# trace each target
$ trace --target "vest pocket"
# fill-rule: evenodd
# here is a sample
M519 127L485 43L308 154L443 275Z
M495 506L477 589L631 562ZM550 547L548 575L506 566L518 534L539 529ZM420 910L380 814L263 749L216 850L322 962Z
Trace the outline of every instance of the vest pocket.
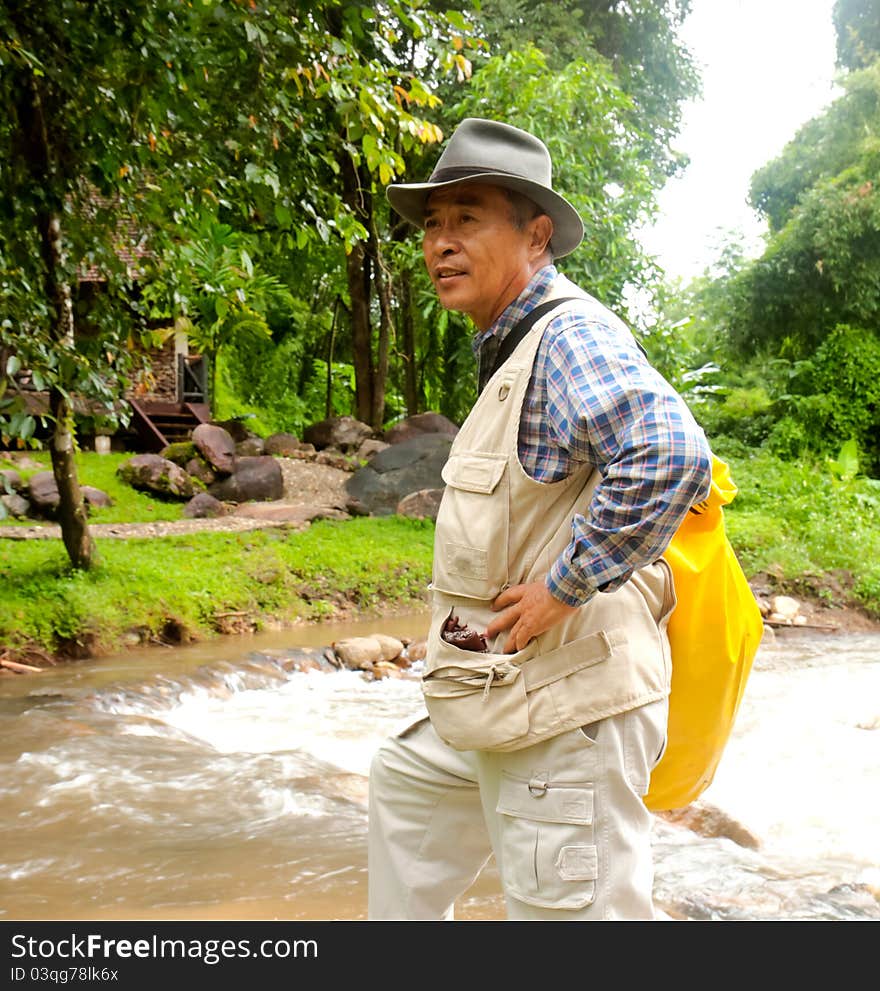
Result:
M556 783L537 773L529 780L502 772L497 808L501 833L501 856L506 894L528 904L553 909L578 910L593 902L598 878L598 854L593 835L593 786L590 782Z
M441 471L446 486L436 522L434 561L432 585L439 590L454 595L491 600L506 586L508 578L508 494L507 455L488 453L465 452L451 455Z
M422 690L431 721L439 736L450 745L459 750L483 749L490 750L526 735L529 729L528 701L521 665L535 654L535 641L516 654L501 654L464 650L443 640L433 629L429 636L428 653L422 679Z

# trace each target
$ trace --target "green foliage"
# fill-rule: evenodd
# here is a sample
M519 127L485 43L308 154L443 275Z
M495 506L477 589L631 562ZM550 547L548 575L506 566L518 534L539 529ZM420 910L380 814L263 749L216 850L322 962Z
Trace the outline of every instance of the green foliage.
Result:
M809 370L794 386L799 391L786 397L789 416L801 422L805 444L799 449L822 455L831 454L851 439L862 453L867 473L880 476L880 338L860 328L840 324L829 334L809 364Z
M851 594L874 614L880 616L880 483L853 475L844 484L839 471L820 461L789 462L762 451L737 453L717 444L718 455L729 461L739 493L725 511L726 529L748 576L763 573L788 584L820 582L823 574L842 571L851 577ZM844 470L851 471L851 462Z
M876 61L880 54L880 9L874 0L836 0L833 11L833 18L837 39L837 64L852 70L862 68Z
M880 66L872 65L868 69L848 75L842 81L843 93L816 117L806 122L786 145L779 156L756 171L751 180L750 201L755 208L766 217L773 233L781 231L804 195L819 182L832 179L857 164L870 173L877 159L878 121L880 117Z
M453 119L479 115L504 120L538 135L547 145L553 158L554 186L575 205L585 223L585 236L583 245L561 263L567 272L612 306L620 304L625 283L644 285L649 265L629 231L648 216L655 193L665 179L637 151L645 136L632 99L623 91L606 61L593 52L551 73L545 53L530 45L520 50L493 57L474 76L465 96L451 109Z
M690 0L633 0L626 4L588 0L484 0L473 6L477 33L487 41L491 55L503 55L532 45L546 54L551 74L564 69L570 63L599 56L609 64L618 85L631 100L642 126L637 154L667 176L674 174L685 162L670 147L679 130L684 101L697 96L700 81L693 57L678 33L691 8ZM478 63L475 76L481 71Z

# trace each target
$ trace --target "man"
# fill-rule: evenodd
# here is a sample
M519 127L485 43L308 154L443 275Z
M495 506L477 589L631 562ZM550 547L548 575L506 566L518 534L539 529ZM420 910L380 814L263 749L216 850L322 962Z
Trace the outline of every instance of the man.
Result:
M383 745L373 760L370 779L369 912L371 919L451 919L455 902L494 853L510 920L652 919L651 816L641 801L665 745L670 663L665 624L674 602L671 575L661 556L690 506L707 495L712 459L704 437L682 400L648 364L627 327L601 304L559 274L553 262L577 248L584 230L575 208L552 189L550 153L538 138L501 122L467 118L454 132L427 183L391 185L386 193L396 212L422 228L425 264L442 304L473 318L483 389L455 439L444 472L446 487L437 520L432 584L433 616L422 683L429 714ZM525 315L543 313L499 368L491 358ZM549 300L559 301L548 313L536 309Z

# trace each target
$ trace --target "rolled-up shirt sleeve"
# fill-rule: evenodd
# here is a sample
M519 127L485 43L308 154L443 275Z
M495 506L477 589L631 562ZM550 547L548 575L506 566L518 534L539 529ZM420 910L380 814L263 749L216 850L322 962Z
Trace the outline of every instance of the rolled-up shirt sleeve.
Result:
M547 433L573 461L590 463L601 476L590 501L571 521L571 540L548 574L547 585L553 597L574 606L585 603L598 591L612 591L626 582L634 571L655 561L666 549L690 507L707 496L711 480L711 454L705 435L682 399L643 356L630 334L600 321L584 322L566 314L551 322L548 331L545 408Z

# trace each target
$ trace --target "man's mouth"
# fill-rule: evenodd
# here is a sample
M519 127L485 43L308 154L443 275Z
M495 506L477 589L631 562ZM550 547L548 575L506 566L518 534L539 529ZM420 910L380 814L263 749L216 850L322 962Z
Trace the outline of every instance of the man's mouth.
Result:
M440 268L435 269L434 276L436 282L440 283L466 274L463 270L448 268Z

